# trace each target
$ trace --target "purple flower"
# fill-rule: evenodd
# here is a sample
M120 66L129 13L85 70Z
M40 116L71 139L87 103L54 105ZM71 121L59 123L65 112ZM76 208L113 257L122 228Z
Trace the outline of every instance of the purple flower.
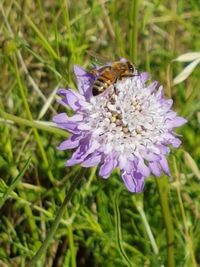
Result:
M79 92L69 89L61 89L57 92L61 97L60 103L73 109L74 115L70 117L65 113L61 113L54 117L54 122L61 128L71 132L71 137L60 144L59 150L74 149L72 157L67 161L66 165L71 166L75 164L80 164L84 167L100 166L99 175L104 178L108 178L111 174L114 168L119 167L121 173L121 177L129 191L134 192L142 192L144 185L144 179L152 173L156 176L160 176L162 171L168 175L170 173L168 164L166 158L170 151L169 145L178 148L181 142L173 131L173 129L182 125L187 121L183 118L178 116L175 112L171 110L172 103L172 99L165 99L163 95L163 88L156 82L148 83L148 73L142 73L137 76L125 78L116 82L115 87L111 85L106 91L97 96L92 96L92 87L95 77L78 66L74 66L74 71L77 77Z

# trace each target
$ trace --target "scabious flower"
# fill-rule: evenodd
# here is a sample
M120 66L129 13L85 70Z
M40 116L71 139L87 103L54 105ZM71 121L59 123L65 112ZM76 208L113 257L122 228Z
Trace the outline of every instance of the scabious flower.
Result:
M70 117L65 113L61 113L54 117L54 122L61 128L71 132L70 138L61 143L59 147L60 150L75 149L72 156L65 165L69 166L80 164L84 167L100 166L99 171L99 175L104 178L108 178L111 174L114 168L119 167L121 173L121 177L128 190L132 192L142 192L144 185L144 181L151 173L156 176L160 176L162 171L168 175L170 174L169 168L166 157L170 152L170 147L178 148L181 143L173 129L182 125L187 122L184 118L180 117L171 109L173 101L163 96L163 88L155 81L150 83L149 78L147 73L141 73L137 76L124 78L116 82L114 86L112 85L104 92L97 96L92 96L92 86L96 77L90 73L75 65L74 70L77 79L79 92L69 89L59 89L57 94L61 96L59 102L65 106L69 106L74 111L74 115Z

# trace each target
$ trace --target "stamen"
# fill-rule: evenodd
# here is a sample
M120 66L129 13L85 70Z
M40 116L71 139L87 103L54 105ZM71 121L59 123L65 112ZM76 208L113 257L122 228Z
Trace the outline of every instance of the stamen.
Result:
M124 133L128 133L129 131L130 130L126 127L123 127L122 129Z

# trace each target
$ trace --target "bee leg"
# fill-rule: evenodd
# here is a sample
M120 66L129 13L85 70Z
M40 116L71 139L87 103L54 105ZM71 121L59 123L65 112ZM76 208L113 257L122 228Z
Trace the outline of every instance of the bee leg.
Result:
M119 90L118 92L117 89L115 85L114 86L114 91L112 95L114 94L117 95L119 94Z
M129 74L125 74L120 76L120 80L123 78L133 77L138 76L140 75L138 71L135 73Z
M98 70L94 68L94 69L91 70L91 74L97 77L99 75L99 71Z
M120 76L120 80L122 80L124 78L133 77L135 75L133 74L124 74L126 75L122 75Z

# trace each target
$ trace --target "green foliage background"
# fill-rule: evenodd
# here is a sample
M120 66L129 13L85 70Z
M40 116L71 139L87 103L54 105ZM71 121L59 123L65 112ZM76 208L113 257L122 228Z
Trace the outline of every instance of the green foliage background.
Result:
M63 132L53 129L51 123L53 115L65 109L56 103L55 89L62 87L76 87L73 72L73 64L79 64L89 69L96 60L86 51L93 51L112 60L122 56L134 60L140 70L148 71L152 77L164 85L166 95L173 98L175 111L188 119L188 124L178 130L183 143L179 151L173 151L169 158L172 176L168 178L163 176L156 182L153 176L147 179L143 194L134 195L126 191L117 171L106 181L98 177L95 169L88 170L80 185L75 192L66 212L47 251L38 262L37 266L92 266L96 267L133 266L170 266L168 251L170 245L175 259L175 266L200 266L200 169L200 94L199 69L198 65L185 81L173 86L173 78L182 72L188 62L178 62L173 60L184 53L200 51L200 3L196 0L183 1L155 0L151 1L79 0L74 1L60 0L35 1L27 0L1 0L0 9L0 166L0 266L26 266L43 242L73 178L80 170L79 166L68 168L64 167L66 159L70 157L71 152L63 152L56 150L56 146L65 138ZM164 190L163 196L169 208L167 217L172 218L173 228L169 229L163 214L162 200L159 196L159 189ZM166 233L174 235L174 244L168 244ZM47 122L41 125L38 121ZM138 11L134 8L138 3Z

